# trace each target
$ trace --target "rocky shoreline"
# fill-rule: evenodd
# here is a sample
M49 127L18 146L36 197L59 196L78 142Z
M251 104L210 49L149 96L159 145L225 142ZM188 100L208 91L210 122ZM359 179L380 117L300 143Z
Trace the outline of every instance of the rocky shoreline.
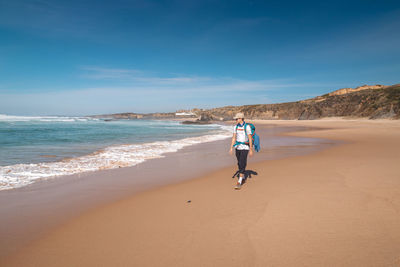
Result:
M272 104L264 104L237 106L229 106L210 109L195 109L188 111L181 111L166 113L150 113L146 114L132 113L124 113L100 115L90 116L107 120L119 119L168 119L181 120L185 124L206 124L215 121L222 121L231 120L236 113L240 112L244 113L246 118L253 119L282 120L311 120L329 117L345 117L358 118L381 119L400 119L400 84L396 84L391 86L379 85L374 85L370 86L366 85L355 88L342 88L326 94L309 99L292 102Z

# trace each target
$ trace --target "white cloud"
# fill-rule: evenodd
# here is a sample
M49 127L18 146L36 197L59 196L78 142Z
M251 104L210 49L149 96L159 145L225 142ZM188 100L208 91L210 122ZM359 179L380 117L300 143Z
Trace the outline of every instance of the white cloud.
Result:
M102 80L116 84L110 88L117 88L129 91L138 91L145 90L154 93L159 91L166 92L180 92L183 90L186 92L213 92L246 91L268 91L286 88L325 86L327 84L315 83L297 83L292 79L249 80L240 79L229 77L214 77L198 76L172 75L165 77L158 76L141 70L134 69L108 68L93 66L86 66L81 68L83 72L80 77L95 80ZM119 85L124 83L124 86Z
M102 67L92 66L80 67L83 71L82 77L84 78L100 80L110 80L126 82L127 81L139 83L144 83L150 85L170 84L171 85L184 84L196 82L205 82L211 79L207 77L187 76L163 77L155 76L143 71L135 69L106 68Z
M54 114L73 115L98 114L125 112L168 112L180 109L198 107L205 108L232 105L271 103L273 99L284 99L288 95L293 94L293 90L300 90L305 94L311 93L310 89L321 88L326 88L327 84L313 83L295 83L293 79L269 80L246 80L227 77L211 77L176 75L171 75L167 77L162 77L139 70L134 69L106 68L89 66L81 68L83 72L82 76L89 81L93 81L93 86L82 88L72 88L68 90L61 90L33 92L15 92L7 91L0 92L0 113L20 115L50 115Z

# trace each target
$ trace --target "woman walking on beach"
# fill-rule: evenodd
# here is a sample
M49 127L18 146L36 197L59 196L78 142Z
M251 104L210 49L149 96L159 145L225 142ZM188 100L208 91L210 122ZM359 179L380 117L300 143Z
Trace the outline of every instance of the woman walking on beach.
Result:
M230 150L229 152L232 156L233 152L233 148L235 147L235 152L238 163L239 175L238 181L235 189L240 190L245 174L245 170L247 163L247 155L253 156L253 152L252 133L250 125L247 125L244 120L244 113L237 113L234 118L237 124L234 127L232 140Z

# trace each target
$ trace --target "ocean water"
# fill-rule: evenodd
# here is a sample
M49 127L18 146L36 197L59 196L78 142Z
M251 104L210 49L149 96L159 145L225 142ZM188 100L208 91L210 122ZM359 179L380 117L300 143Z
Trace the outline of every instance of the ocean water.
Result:
M200 143L215 141L231 137L231 127L216 124L208 125L184 125L177 121L145 120L121 120L107 121L100 119L88 117L74 117L52 116L35 117L0 115L0 190L12 189L28 185L38 180L49 179L62 175L74 174L84 172L132 166L150 159L164 157L167 152L175 152L184 147Z

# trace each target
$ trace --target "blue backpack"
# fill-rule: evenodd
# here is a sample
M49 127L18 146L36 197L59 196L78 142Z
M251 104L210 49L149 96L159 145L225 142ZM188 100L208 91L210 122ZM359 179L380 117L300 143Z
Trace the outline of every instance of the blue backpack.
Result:
M246 136L247 136L247 132L246 128L248 128L245 126L249 125L251 129L251 134L253 146L256 152L259 152L261 147L260 146L260 141L259 137L256 133L255 130L255 126L251 123L245 123L244 128ZM248 141L247 143L243 142L236 142L234 146L235 147L240 144L247 144L248 146ZM236 131L238 126L239 125L236 125Z

